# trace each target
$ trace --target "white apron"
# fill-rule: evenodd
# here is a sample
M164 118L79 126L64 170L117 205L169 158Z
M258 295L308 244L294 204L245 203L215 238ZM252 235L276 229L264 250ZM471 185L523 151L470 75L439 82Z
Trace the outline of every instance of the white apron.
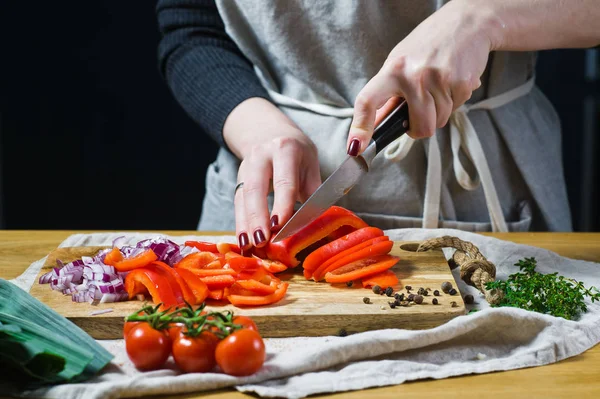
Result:
M372 172L337 204L353 210L368 223L384 229L408 227L443 227L474 231L571 230L571 222L562 168L560 123L551 105L534 84L535 53L502 53L491 55L480 87L466 104L454 113L446 127L438 130L433 138L415 141L405 136L393 143L374 160ZM346 157L346 140L352 117L352 105L357 94L371 77L375 75L394 46L440 6L441 1L409 0L371 0L367 1L333 0L216 0L228 33L255 67L255 71L274 103L310 137L318 148L322 179L326 178ZM206 191L198 230L235 230L233 196L239 160L225 149L221 149L216 160L207 170Z

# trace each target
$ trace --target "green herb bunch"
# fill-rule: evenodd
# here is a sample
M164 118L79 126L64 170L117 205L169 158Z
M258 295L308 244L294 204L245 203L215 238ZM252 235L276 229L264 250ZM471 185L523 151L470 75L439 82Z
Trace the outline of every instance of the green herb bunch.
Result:
M504 297L500 303L492 306L503 306L514 307L551 315L571 320L578 318L581 313L588 310L584 300L588 296L592 302L600 299L600 293L596 287L586 288L581 282L558 275L558 273L544 274L535 271L537 263L535 257L521 259L514 265L520 267L520 272L510 275L506 281L498 280L486 284L486 289L497 289L504 292Z

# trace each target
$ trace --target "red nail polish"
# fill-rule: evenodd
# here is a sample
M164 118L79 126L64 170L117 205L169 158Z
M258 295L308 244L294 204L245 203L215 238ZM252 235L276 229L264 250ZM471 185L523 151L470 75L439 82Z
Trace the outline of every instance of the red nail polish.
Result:
M271 231L273 231L278 228L279 223L278 216L279 215L273 215L270 220L270 225Z
M258 246L267 240L262 230L261 229L257 229L254 233L253 235L254 237L254 245L256 246Z
M353 156L357 156L359 151L360 143L358 139L353 139L350 144L348 148L348 155Z
M245 232L241 232L238 238L239 246L242 249L248 247L249 243L249 238L247 233Z

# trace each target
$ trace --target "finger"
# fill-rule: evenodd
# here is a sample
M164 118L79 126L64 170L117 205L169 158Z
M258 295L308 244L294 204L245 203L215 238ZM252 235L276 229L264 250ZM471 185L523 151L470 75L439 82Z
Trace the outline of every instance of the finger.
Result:
M243 250L248 250L251 246L248 233L248 227L246 221L245 205L244 203L243 186L236 190L234 197L235 220L236 228L236 234L239 247ZM243 161L238 171L238 183L244 181L242 172L244 169L245 165Z
M397 80L382 70L376 76L372 78L358 94L355 101L353 118L349 133L347 145L349 155L355 156L361 153L368 145L374 131L376 113L390 98L401 95L398 89Z
M439 71L432 71L427 77L425 84L434 101L436 114L436 123L435 127L440 128L446 125L450 116L453 111L453 102L447 80L442 75Z
M409 79L405 76L400 76L400 85L405 94L405 98L409 108L409 115L410 129L407 133L411 138L416 139L424 138L433 136L436 125L436 112L435 103L431 93L425 90L421 84L421 79Z
M297 144L289 143L281 146L275 153L273 157L273 178L274 202L270 222L270 230L275 231L291 217L296 199L298 197L301 151Z
M269 189L269 181L272 174L272 159L267 155L259 152L247 158L247 165L244 171L244 179L243 192L246 222L250 233L251 233L254 246L261 247L266 244L269 236L269 217L267 197Z
M400 97L392 97L380 108L376 112L375 122L374 126L377 127L404 99Z
M299 197L300 201L304 202L318 189L322 182L321 178L318 158L315 156L307 160L304 164L304 166L301 170L300 184L300 188Z

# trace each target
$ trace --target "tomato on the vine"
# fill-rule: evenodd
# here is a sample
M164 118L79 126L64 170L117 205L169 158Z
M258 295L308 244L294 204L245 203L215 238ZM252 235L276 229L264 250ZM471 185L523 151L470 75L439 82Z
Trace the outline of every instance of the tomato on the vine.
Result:
M167 330L171 340L174 343L177 338L184 332L186 331L185 324L183 323L172 323L174 324L170 324Z
M208 331L204 331L197 336L188 336L181 333L174 341L172 347L173 358L178 367L185 372L207 372L213 369L216 365L215 352L219 341L218 337Z
M258 330L257 326L253 320L249 317L245 316L235 316L232 321L235 324L241 325L244 327L242 328L253 330L258 332Z
M130 359L137 369L144 371L147 370L154 370L160 368L167 360L171 353L171 339L166 331L158 330L154 329L150 324L143 322L132 327L125 339L125 343L126 351Z
M125 339L130 331L136 326L140 324L142 322L131 321L133 322L125 322L123 328L123 338Z
M216 349L216 361L222 371L228 374L236 376L245 376L253 374L261 368L266 358L266 352L264 343L259 333L254 330L244 328L236 331L219 342Z

